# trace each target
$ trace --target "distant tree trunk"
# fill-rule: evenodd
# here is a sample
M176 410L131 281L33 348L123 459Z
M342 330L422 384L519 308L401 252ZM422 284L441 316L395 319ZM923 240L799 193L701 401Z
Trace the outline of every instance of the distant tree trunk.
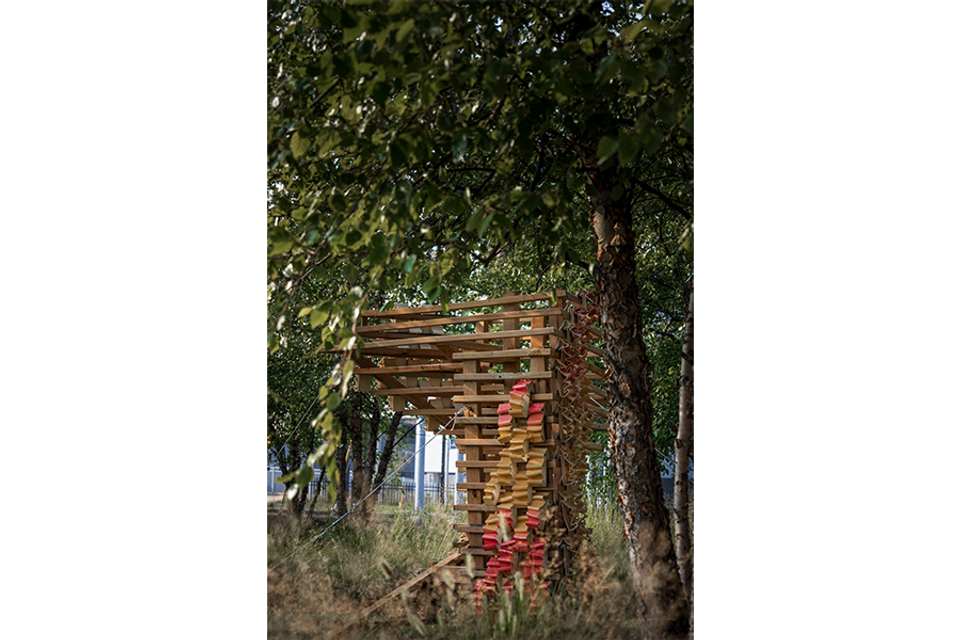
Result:
M690 564L692 568L690 576L690 640L697 640L697 533L697 502L695 499L690 507L690 517L693 536L693 551L690 555Z
M351 508L355 507L365 495L363 492L363 445L360 419L356 417L356 429L355 433L359 432L359 437L352 437L351 440L352 462L353 462L352 477L350 492L350 500Z
M374 397L372 411L367 438L362 477L362 483L361 498L370 494L373 486L372 482L376 460L381 414L379 402ZM374 501L371 495L362 505L362 514L364 518L369 518L373 512Z
M335 448L335 457L338 473L336 493L335 514L337 518L343 516L347 511L346 491L347 483L347 466L346 462L347 454L347 445L344 441Z
M380 456L377 466L376 474L371 484L375 488L379 487L384 481L388 468L389 463L392 457L397 433L402 417L402 412L396 411L393 415L387 431L383 450ZM370 500L372 509L379 497L379 489L375 494L371 496Z
M681 580L688 600L692 600L693 568L690 534L690 521L688 509L689 497L689 450L693 435L693 348L694 330L693 293L691 292L688 306L681 358L679 417L678 435L675 444L675 475L674 508L677 550Z
M635 235L629 198L625 193L618 202L611 193L618 182L617 169L602 171L593 168L589 212L597 243L596 285L609 381L609 416L611 453L624 520L625 535L634 584L640 601L642 623L649 638L686 638L689 628L689 605L683 590L673 546L669 515L664 500L652 428L653 411L649 376L650 365L642 335L642 321L639 308L640 293L636 278ZM587 168L596 167L595 158L587 158Z
M279 447L274 450L276 459L282 475L285 475L299 468L300 461L299 450L295 442L289 445L289 451L284 447ZM307 494L307 487L301 487L297 494L291 499L287 498L286 490L293 484L293 480L291 483L285 483L284 488L284 495L282 504L290 514L297 516L302 515L305 506Z
M326 470L325 468L321 468L319 475L316 478L316 489L314 493L313 498L311 502L309 511L308 515L312 517L314 513L316 504L322 488L322 483L325 476Z

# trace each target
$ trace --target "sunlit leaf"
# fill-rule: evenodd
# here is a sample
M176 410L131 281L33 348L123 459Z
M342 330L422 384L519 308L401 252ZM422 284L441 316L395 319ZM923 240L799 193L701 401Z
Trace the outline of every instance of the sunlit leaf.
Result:
M300 158L306 153L310 145L310 139L302 135L298 132L294 132L291 138L290 145L291 151L296 158Z

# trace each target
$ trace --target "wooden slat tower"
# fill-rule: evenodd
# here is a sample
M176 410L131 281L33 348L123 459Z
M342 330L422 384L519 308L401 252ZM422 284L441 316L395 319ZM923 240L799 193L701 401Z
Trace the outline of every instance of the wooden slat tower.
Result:
M359 390L389 397L392 410L425 417L427 431L436 432L463 407L451 432L464 459L455 465L467 478L455 488L466 493L466 503L453 507L467 512L467 524L453 525L462 534L458 558L444 560L444 566L460 565L461 575L466 571L465 555L472 556L473 576L462 576L471 581L481 578L495 552L484 548L484 527L500 507L490 504L490 491L503 450L511 444L498 428L498 408L509 402L510 391L520 381L528 381L530 407L542 402L543 430L536 447L545 469L538 486L528 492L556 506L571 538L587 533L582 521L583 502L579 495L584 471L585 451L600 451L600 445L584 440L591 431L606 431L606 394L593 383L605 377L602 369L583 358L602 358L601 350L587 341L601 338L584 312L590 308L590 298L559 290L552 294L517 295L511 291L498 298L450 304L446 315L438 305L365 313L357 333L367 340L354 360ZM545 561L574 552L570 540L547 551ZM514 503L513 518L522 517L527 505L522 497ZM568 376L577 365L583 374L579 382ZM525 474L525 463L512 465L519 475ZM518 418L519 432L526 433L523 421Z

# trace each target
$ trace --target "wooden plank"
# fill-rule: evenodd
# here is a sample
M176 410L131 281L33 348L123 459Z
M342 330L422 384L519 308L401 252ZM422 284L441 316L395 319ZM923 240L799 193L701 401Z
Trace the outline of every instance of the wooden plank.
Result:
M393 376L387 375L375 374L374 377L386 387L397 388L406 388L406 385ZM428 409L434 408L426 400L416 396L410 396L407 400L417 408ZM355 361L363 367L374 368L373 362L369 358L358 356ZM397 397L398 401L401 398ZM400 407L401 410L405 407Z
M483 395L469 396L465 395L457 396L453 396L452 400L456 403L472 403L476 402L491 403L504 403L509 402L509 394L493 394L489 395ZM531 394L531 402L544 402L554 400L554 394L546 393Z
M535 309L506 312L470 315L466 316L451 316L415 321L411 321L358 327L356 333L360 335L366 335L370 333L428 327L461 324L474 324L480 321L487 322L512 318L533 318L552 315L561 315L562 311L558 309L547 308Z
M473 533L478 533L482 535L483 531L483 525L456 524L453 525L454 530L458 532Z
M458 438L456 442L458 446L469 447L475 447L479 446L484 447L503 447L499 440L495 439L467 438L460 439Z
M496 416L485 416L481 417L458 417L457 423L462 425L485 424L498 424L499 418Z
M456 361L484 360L489 362L508 361L539 356L545 356L549 357L553 355L553 350L549 348L540 348L538 349L523 349L507 350L495 352L466 352L453 354L452 359Z
M462 370L464 364L460 363L435 363L431 364L419 364L389 367L359 367L354 369L354 374L387 374L394 375L414 373L441 372L453 372Z
M497 507L493 505L479 504L480 505L464 504L457 504L452 507L457 511L480 512L489 513L497 511Z
M460 438L466 438L465 426L464 428L450 429L446 430L445 434L454 436ZM497 437L500 431L496 428L490 428L488 429L482 429L479 436L486 437Z
M504 381L530 379L547 379L553 377L554 372L550 371L541 371L537 372L509 372L477 374L454 374L453 379L459 381L467 380L486 381ZM544 340L541 336L540 340Z
M550 300L550 294L527 294L476 301L448 304L447 311L453 311L498 306L511 303L520 303ZM363 316L368 317L372 316L386 318L410 316L415 314L438 313L445 312L441 305L429 305L418 307L399 309L393 309L379 312L375 311L364 311Z
M370 392L370 395L377 396L404 395L415 395L444 396L462 394L463 386L433 386L431 387L411 387L407 389L380 389Z
M487 483L483 482L464 482L456 484L456 491L477 490L481 490L486 489Z
M484 348L473 343L484 341L515 341L519 338L535 336L560 334L557 337L563 337L562 333L551 328L535 329L530 328L505 331L494 331L469 334L427 335L417 334L382 340L376 340L365 344L362 348L364 352L380 347L387 346L436 345L462 342L465 348ZM517 323L517 320L503 322ZM504 349L508 349L506 343Z
M445 356L441 350L434 348L408 347L397 347L385 346L369 349L365 345L361 347L361 354L366 357L372 356L376 357L380 356L412 358L422 358L443 359ZM317 353L334 353L338 350L321 350Z
M387 595L368 607L362 610L359 617L362 619L368 617L371 613L390 600L398 595L403 591L408 591L419 583L423 581L438 570L459 561L462 556L459 550L452 553L442 560L436 563L409 581L393 590Z
M418 349L428 349L432 344L443 353L445 349L452 350L456 348L468 350L489 351L497 351L503 349L499 346L473 340L473 334L460 334L438 335L418 333L412 334L393 334L385 333L371 336L374 340L366 343L362 348L363 352L367 352L368 348L378 349L383 346L411 345L415 346L419 345Z
M430 409L405 409L400 412L404 415L425 416L451 416L456 412L455 408L434 408Z
M457 460L455 463L457 469L482 468L495 468L499 465L499 460L466 461L468 460Z

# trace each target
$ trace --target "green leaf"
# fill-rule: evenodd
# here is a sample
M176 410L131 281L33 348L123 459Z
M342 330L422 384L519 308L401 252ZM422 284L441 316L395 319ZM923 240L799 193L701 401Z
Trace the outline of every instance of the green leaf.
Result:
M351 27L343 27L343 42L346 43L356 40L363 32L367 30L368 23L367 22L366 16L359 16L356 24Z
M348 262L344 264L344 274L346 281L352 283L356 281L359 275L358 269L351 263Z
M680 126L686 131L692 135L694 133L693 129L694 123L693 113L691 111L684 119Z
M336 464L336 458L331 456L330 460L327 462L326 469L326 475L334 485L338 484L338 470Z
M309 466L305 466L300 469L297 474L297 484L305 488L307 488L314 478L315 476L313 469Z
M624 42L632 42L640 32L642 28L642 22L636 22L624 27L621 31L620 35Z
M399 43L403 41L407 37L414 27L415 23L414 19L412 18L401 24L396 33L396 42Z
M353 364L353 360L348 360L347 363L349 367L345 365L342 376L342 379L340 387L340 392L341 396L346 396L349 390L349 382L352 376Z
M495 215L496 214L492 213L483 218L477 230L477 235L482 238L486 230L492 221Z
M373 238L370 248L370 253L368 259L368 263L372 265L382 264L387 258L388 252L383 234L378 233ZM354 277L351 281L355 281Z
M403 271L407 273L411 273L416 259L416 255L411 255L404 261L403 266Z
M636 155L640 147L640 142L639 137L634 131L625 131L620 135L619 140L618 159L621 166L626 166Z
M650 7L650 13L653 15L661 15L668 12L670 8L673 3L673 0L653 0Z
M318 326L326 322L327 318L329 317L329 313L325 311L320 311L315 309L310 312L310 317L309 321L310 323L311 329L315 329Z
M390 158L392 167L397 168L402 167L407 162L408 154L407 144L401 139L397 139L390 146Z
M457 260L457 251L455 248L451 248L442 255L439 262L440 275L443 276L450 272Z
M619 147L619 141L604 135L599 142L597 150L598 163L602 164L605 162L616 153Z
M291 250L294 244L294 239L284 227L272 227L270 235L270 249L267 256L281 255L286 253Z
M389 97L391 90L389 83L382 81L380 82L375 82L370 89L370 94L377 105L382 108L385 106L388 97Z
M333 411L340 405L341 401L341 397L338 393L334 393L329 395L327 399L326 406L329 411Z
M306 137L302 137L299 131L295 131L291 138L290 145L291 151L296 159L298 159L306 153L310 145L310 140Z

